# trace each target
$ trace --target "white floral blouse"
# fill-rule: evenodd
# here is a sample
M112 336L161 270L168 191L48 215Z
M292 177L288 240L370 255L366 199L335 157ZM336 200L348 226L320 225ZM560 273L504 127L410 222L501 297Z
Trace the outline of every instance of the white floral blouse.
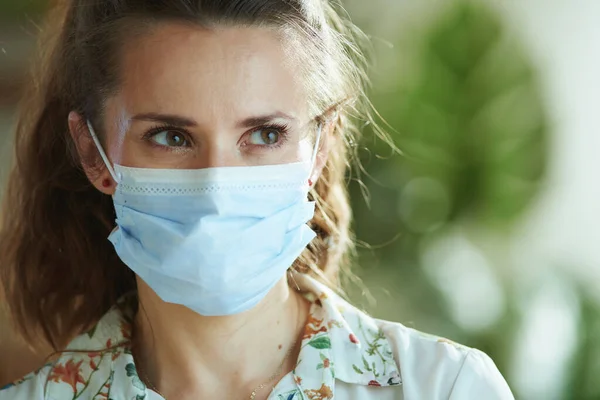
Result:
M514 399L508 386L489 357L483 353L446 340L423 334L399 324L372 319L343 300L330 289L307 276L303 276L297 281L312 303L302 340L302 345L296 367L279 382L269 396L269 400L388 400L471 399L475 400ZM161 396L145 386L138 376L129 345L132 315L121 301L107 313L91 331L76 338L58 360L49 364L0 390L0 400L162 400Z

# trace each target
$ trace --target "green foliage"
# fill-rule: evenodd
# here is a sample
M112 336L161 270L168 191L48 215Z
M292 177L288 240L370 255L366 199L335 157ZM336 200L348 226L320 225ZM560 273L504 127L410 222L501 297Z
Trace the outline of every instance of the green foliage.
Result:
M411 68L398 70L394 76L376 86L372 97L375 106L392 129L388 130L403 155L393 155L387 145L371 137L366 146L371 150L362 154L364 169L363 180L370 194L369 201L364 201L359 185L351 185L357 239L377 247L360 253L361 275L370 288L382 286L394 294L386 307L385 296L379 295L381 317L399 320L420 329L447 336L485 351L493 357L502 371L506 373L513 337L521 318L509 282L503 282L507 303L503 313L493 327L483 332L468 332L453 320L444 296L424 271L421 255L431 240L445 235L459 225L497 233L501 238L530 206L542 184L547 161L547 123L534 69L516 39L507 34L498 15L478 2L455 1L410 48L400 45L395 46L400 65L410 64ZM490 263L501 269L507 261L490 257ZM380 272L371 266L378 264L384 268Z
M580 287L578 291L580 295L580 320L578 344L573 358L568 369L567 386L565 393L564 399L581 400L590 400L600 398L600 386L597 378L600 373L600 343L597 341L600 336L600 307L596 297L589 294L585 287Z
M517 43L506 39L497 17L483 7L469 3L460 4L436 24L416 51L417 73L401 77L399 89L376 96L375 101L383 116L397 131L393 138L405 155L394 168L404 172L396 174L394 185L399 191L398 214L408 229L422 231L467 217L491 223L510 223L525 210L538 190L546 161L546 140L545 117L534 73Z

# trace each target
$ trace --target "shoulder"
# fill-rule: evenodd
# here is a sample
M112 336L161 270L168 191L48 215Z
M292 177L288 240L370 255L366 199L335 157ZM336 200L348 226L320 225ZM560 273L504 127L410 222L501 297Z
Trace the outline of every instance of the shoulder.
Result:
M11 400L78 399L85 400L115 398L115 399L134 398L145 393L145 387L139 379L128 348L121 346L115 346L101 351L77 352L66 352L56 361L47 365L15 382L0 389L0 400Z
M53 366L49 364L39 369L38 370L27 375L17 381L0 388L0 400L21 400L44 399L44 388L49 372Z
M137 376L129 345L130 325L127 316L118 305L105 314L93 329L74 338L64 351L60 352L58 358L53 362L15 382L0 389L0 400L82 399L112 398L116 399L135 398L145 395L145 387Z
M478 350L461 345L446 339L423 333L400 324L388 321L376 320L377 324L388 340L399 368L403 383L403 391L406 399L418 398L479 399L501 400L514 398L506 382L489 356Z
M485 400L510 400L514 398L506 382L491 359L482 352L436 336L425 334L397 323L375 319L350 304L324 285L309 277L297 277L300 285L313 295L314 301L309 329L308 344L314 347L331 347L330 355L335 363L336 392L344 399L365 399L369 398L415 400L422 399Z

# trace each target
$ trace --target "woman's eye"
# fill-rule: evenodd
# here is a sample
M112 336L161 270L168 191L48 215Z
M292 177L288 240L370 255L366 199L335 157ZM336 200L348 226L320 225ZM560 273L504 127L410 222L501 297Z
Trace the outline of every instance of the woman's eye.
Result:
M254 145L272 145L277 143L280 139L281 133L275 129L271 128L269 129L259 129L251 133L249 138L249 142Z
M156 143L163 146L170 147L185 147L189 145L183 134L175 131L161 131L152 136L152 140Z

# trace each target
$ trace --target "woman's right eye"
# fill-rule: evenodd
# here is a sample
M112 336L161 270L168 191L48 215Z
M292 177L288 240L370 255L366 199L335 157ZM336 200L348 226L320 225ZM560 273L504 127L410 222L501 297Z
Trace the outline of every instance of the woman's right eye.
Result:
M168 130L164 130L151 135L151 140L155 142L156 144L167 147L188 147L189 143L186 138L184 134L176 131Z

